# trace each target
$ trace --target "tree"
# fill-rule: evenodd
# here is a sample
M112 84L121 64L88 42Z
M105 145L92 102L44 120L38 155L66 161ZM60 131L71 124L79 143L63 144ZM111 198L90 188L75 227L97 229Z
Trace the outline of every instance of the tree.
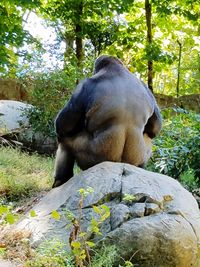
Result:
M151 19L152 17L152 13L151 2L150 4L149 0L145 0L145 13L146 17L147 35L147 45L150 46L152 45L152 23ZM147 72L148 77L148 81L147 81L149 89L153 92L153 60L148 60L148 74Z
M78 66L80 66L85 54L88 54L87 47L92 45L94 54L98 54L108 45L117 39L117 26L116 17L126 11L132 2L131 0L121 1L123 0L114 0L110 1L104 0L97 1L93 0L68 0L60 1L56 0L52 1L48 0L43 3L42 14L51 21L57 29L57 31L62 40L66 42L66 49L65 58L69 52L75 50L75 54ZM115 29L115 34L113 30L113 29ZM91 53L91 47L89 49Z
M109 53L114 53L123 59L132 71L138 72L144 81L151 76L154 86L153 85L154 92L176 95L176 89L178 70L179 48L177 38L182 44L181 64L179 68L181 74L179 77L179 91L180 95L186 93L199 92L199 76L200 78L199 65L200 41L198 31L198 16L199 8L198 1L177 1L179 0L162 1L146 0L146 12L150 5L152 9L145 13L145 0L139 0L134 3L125 17L126 23L120 26L118 38L111 46L106 49ZM148 40L146 38L148 32ZM147 18L148 20L148 28L147 25Z
M0 60L0 72L4 72L9 69L11 73L14 72L14 67L17 63L18 52L18 48L23 45L24 42L33 42L33 40L28 32L23 29L23 16L27 9L31 9L37 5L39 5L39 0L26 1L20 0L2 0L0 3Z

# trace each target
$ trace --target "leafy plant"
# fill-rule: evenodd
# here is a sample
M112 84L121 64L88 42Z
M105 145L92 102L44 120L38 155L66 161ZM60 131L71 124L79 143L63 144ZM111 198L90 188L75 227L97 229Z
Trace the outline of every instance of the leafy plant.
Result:
M95 251L95 253L93 257L92 256L92 261L91 266L94 267L109 267L113 266L114 263L118 257L119 256L115 245L110 246L106 246L104 245L99 251Z
M34 132L41 132L47 136L55 136L54 129L54 120L58 112L64 105L71 95L71 90L75 87L76 78L73 66L71 64L69 71L61 71L61 70L43 73L35 73L29 74L29 77L24 77L23 80L24 85L29 89L29 95L31 104L33 104L33 108L25 111L29 118L30 124L32 127Z
M36 249L35 254L33 259L26 262L25 267L42 267L46 266L51 267L74 267L74 264L72 256L66 251L65 246L64 244L57 240L53 240L49 241L44 242Z
M80 198L78 208L78 218L75 217L71 211L67 210L66 214L67 218L70 222L71 230L69 240L69 242L74 259L75 265L81 267L85 266L85 264L91 266L91 258L90 251L95 245L94 241L88 240L88 236L92 236L92 234L101 235L100 226L110 215L110 210L108 206L104 205L97 206L93 206L93 212L98 216L98 220L93 217L91 219L90 226L87 232L83 231L81 223L83 215L82 212L84 198L89 194L93 193L93 190L90 186L86 189L83 188L79 189ZM53 210L51 215L54 219L59 220L60 216L59 212Z
M192 171L195 181L200 185L200 168L199 164L200 160L200 115L185 110L179 109L168 109L163 111L164 123L162 132L160 136L155 139L154 145L154 152L152 160L147 167L151 170L166 174L180 180L181 175L185 174L184 176Z
M12 210L13 210L13 206L11 205L6 205L0 204L0 224L6 224L4 223L13 224L17 221L18 218L18 215L14 214Z
M125 194L123 198L123 201L130 203L136 200L136 196L129 194Z
M190 169L186 170L188 171L183 172L180 176L180 181L185 187L191 191L194 189L198 188L198 181L196 177L195 178L194 170Z

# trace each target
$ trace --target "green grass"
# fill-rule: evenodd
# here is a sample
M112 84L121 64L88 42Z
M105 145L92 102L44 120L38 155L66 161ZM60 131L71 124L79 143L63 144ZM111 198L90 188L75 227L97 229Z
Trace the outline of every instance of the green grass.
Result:
M32 155L10 147L0 147L0 199L5 198L10 201L17 201L20 199L31 196L38 191L50 189L53 181L52 179L53 175L53 159L49 157L43 157L37 154L32 154Z

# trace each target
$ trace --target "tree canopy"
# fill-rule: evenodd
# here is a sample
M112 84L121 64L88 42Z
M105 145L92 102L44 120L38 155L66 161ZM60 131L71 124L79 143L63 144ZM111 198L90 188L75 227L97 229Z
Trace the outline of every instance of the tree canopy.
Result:
M54 28L56 33L57 44L64 43L65 48L58 59L62 64L63 68L69 73L70 68L76 69L76 80L91 70L91 63L99 54L110 54L121 58L132 72L137 72L154 92L176 95L198 93L200 85L200 28L199 20L200 0L171 0L167 1L143 0L113 0L109 1L103 0L27 0L3 0L0 4L0 66L1 76L18 76L22 68L31 69L37 60L41 62L41 54L45 54L45 48L39 39L33 37L24 27L30 13L33 12L47 24ZM57 46L51 46L52 54L60 53ZM27 44L32 44L32 58L29 50L23 49ZM24 64L25 57L30 59Z

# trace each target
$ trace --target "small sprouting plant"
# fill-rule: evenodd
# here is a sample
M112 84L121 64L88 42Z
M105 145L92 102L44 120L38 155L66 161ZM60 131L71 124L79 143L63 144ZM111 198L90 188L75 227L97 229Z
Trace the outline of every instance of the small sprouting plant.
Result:
M86 263L88 266L92 266L91 260L90 251L94 246L95 248L95 243L90 240L88 240L88 236L92 236L94 234L101 235L100 225L110 216L110 210L108 206L104 205L97 206L93 206L93 210L96 215L98 215L98 220L93 217L91 219L90 225L87 232L83 231L81 223L83 215L82 210L85 197L89 194L93 193L94 191L90 186L86 189L82 189L84 188L79 189L80 198L78 206L78 217L74 216L72 212L67 209L66 214L67 219L71 222L71 230L69 238L69 242L74 259L75 266L84 267ZM60 220L60 213L54 210L52 213L52 217L57 220Z
M18 214L17 216L12 210L14 208L10 205L4 205L0 204L0 224L6 224L4 223L13 224L17 221L18 218Z
M25 267L41 267L45 266L54 267L74 267L74 264L72 256L66 251L65 246L63 243L58 240L52 239L54 240L48 240L43 242L36 250L33 256L34 256L33 259L29 260L25 263Z
M130 202L128 203L135 201L136 200L136 196L134 195L128 194L124 194L123 201Z
M132 263L129 261L125 261L124 267L134 267L133 263Z

